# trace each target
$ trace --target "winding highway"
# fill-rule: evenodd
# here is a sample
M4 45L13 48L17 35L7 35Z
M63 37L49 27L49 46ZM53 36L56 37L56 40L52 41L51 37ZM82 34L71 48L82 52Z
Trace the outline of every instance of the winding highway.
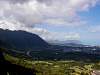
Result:
M31 51L27 51L26 54L27 56L31 57L30 52L31 54Z
M30 52L31 54L31 51L27 51L27 52L17 50L11 49L13 50L9 49L9 51L10 51L21 54L25 54L29 57L31 57Z

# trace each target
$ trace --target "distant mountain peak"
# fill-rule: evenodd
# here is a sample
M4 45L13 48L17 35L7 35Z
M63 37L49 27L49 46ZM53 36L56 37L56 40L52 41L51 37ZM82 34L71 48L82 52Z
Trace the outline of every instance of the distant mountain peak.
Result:
M48 41L48 43L56 45L57 45L70 46L84 46L81 41L77 40L68 40L64 41L54 40L52 41Z

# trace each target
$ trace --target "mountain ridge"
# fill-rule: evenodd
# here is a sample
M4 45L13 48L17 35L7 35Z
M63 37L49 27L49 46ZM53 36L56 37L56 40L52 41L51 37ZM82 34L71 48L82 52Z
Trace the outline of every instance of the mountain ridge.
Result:
M44 48L45 48L49 46L50 45L38 36L38 35L24 31L20 30L16 31L6 30L0 29L0 39L1 43L5 43L7 48L7 44L10 48L14 48L18 49L16 48L24 50L25 49L32 49L30 50L34 49L41 48L39 49Z

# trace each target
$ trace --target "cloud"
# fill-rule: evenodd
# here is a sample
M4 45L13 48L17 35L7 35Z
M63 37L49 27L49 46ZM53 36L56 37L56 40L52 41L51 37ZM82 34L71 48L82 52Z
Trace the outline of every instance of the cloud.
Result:
M51 40L51 41L58 40L62 41L71 40L80 40L81 37L79 33L73 32L51 32L46 30L46 32L41 34L40 36L44 38L42 39L48 40L46 41Z
M36 0L41 3L45 3L47 5L51 5L53 1L54 0Z
M51 25L53 23L55 23L55 25L60 24L60 25L64 24L62 25L67 25L71 23L75 25L77 25L73 23L79 22L77 21L79 20L71 21L70 23L69 19L72 20L77 19L78 14L77 13L77 12L89 10L88 9L91 7L95 6L98 0L0 0L1 7L0 12L2 14L0 14L2 17L9 18L9 16L11 20L11 18L25 24L26 25L32 26L33 25L38 23L38 24L47 22L50 23L51 21ZM59 21L58 19L56 21L54 20L56 16L56 18L61 18L62 20ZM49 18L49 21L46 20L46 18ZM68 22L65 22L66 21Z
M100 33L100 25L92 25L94 26L90 26L88 29L89 32L94 33Z
M30 3L20 4L11 4L11 5L8 3L7 3L3 2L5 3L0 3L1 4L3 5L1 5L2 9L1 11L2 13L1 17L6 19L6 18L10 20L11 19L12 20L13 19L21 23L22 23L27 26L33 26L33 25L41 22L42 20L41 15L38 15L40 14L36 11L35 10L37 9L33 8L31 8L31 4ZM34 2L33 4L35 4ZM35 5L33 6L35 7Z
M79 40L80 38L80 37L79 33L70 33L66 34L65 38L68 40Z
M0 0L1 1L6 1L10 3L16 4L17 3L22 3L20 4L27 2L31 0Z
M77 19L73 20L75 19L65 19L59 18L55 18L53 19L46 19L44 23L48 25L63 26L68 26L66 27L71 26L69 27L76 26L74 27L85 25L88 23L86 21L82 21Z
M17 30L22 30L24 26L25 25L18 23L20 22L16 22L15 20L9 20L11 21L7 20L9 21L5 20L0 20L0 28L4 29Z

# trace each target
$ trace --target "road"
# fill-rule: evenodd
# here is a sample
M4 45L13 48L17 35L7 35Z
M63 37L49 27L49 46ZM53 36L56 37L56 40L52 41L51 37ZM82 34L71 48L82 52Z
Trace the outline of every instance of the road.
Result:
M27 56L31 57L30 52L31 54L31 51L27 51L26 54Z
M28 51L26 52L22 50L16 50L12 49L8 49L6 50L10 51L21 54L25 54L30 57L31 57L30 53L32 52L30 51Z

